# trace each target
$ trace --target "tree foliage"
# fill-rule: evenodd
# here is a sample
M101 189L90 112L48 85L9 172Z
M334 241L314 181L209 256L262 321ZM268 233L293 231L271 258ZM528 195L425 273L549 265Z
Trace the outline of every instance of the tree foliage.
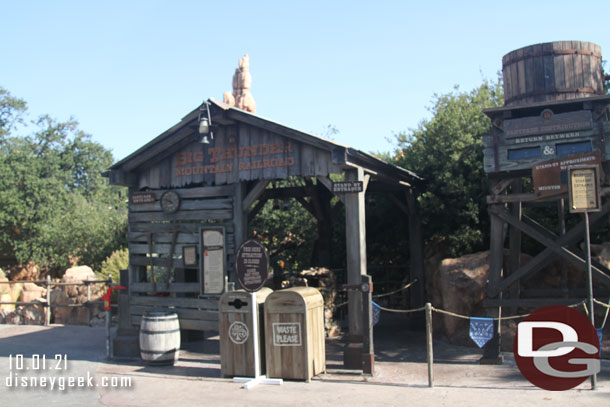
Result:
M0 254L7 258L13 256L21 263L34 262L45 268L58 271L66 268L74 260L96 267L115 249L121 245L126 225L126 211L120 210L124 206L118 188L109 186L101 174L113 161L112 154L80 129L76 121L59 122L45 115L30 124L35 128L29 135L14 135L15 123L23 122L22 117L26 110L25 102L12 97L8 92L0 89L0 117L2 126L0 144L0 221Z
M449 255L456 256L487 247L488 221L485 198L488 192L487 178L483 169L483 159L482 136L491 132L491 123L483 113L483 109L502 105L503 95L500 78L497 82L484 81L481 86L468 92L460 91L457 86L452 92L435 97L434 104L431 109L432 118L421 122L417 129L396 135L397 147L394 160L397 164L414 171L427 180L419 200L426 241L444 239L449 245Z

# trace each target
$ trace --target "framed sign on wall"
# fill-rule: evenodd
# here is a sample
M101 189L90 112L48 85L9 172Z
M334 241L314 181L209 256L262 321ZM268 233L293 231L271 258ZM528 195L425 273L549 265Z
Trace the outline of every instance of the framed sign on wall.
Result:
M201 294L219 294L223 293L225 284L226 257L225 254L225 231L224 227L205 227L200 229L201 247L201 261L202 279Z

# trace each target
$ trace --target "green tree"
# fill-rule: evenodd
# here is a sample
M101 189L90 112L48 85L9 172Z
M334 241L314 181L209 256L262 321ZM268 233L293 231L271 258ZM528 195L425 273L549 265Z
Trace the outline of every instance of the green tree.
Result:
M434 104L431 109L432 118L421 122L416 129L396 135L397 147L394 158L397 164L414 171L427 180L423 193L419 198L426 241L444 239L448 244L448 255L455 256L486 248L488 236L488 218L485 198L488 192L487 177L483 169L483 159L482 136L491 132L491 124L482 109L500 106L504 103L500 78L496 82L484 81L481 86L469 92L460 91L458 87L449 93L435 97Z
M110 187L100 173L114 162L111 153L79 129L76 121L58 122L47 116L43 116L31 124L36 128L32 134L24 136L13 135L14 125L25 112L25 103L12 97L9 93L0 89L0 105L2 109L2 136L0 150L0 254L6 257L14 256L20 264L32 261L49 270L58 271L66 268L74 258L95 268L111 253L121 245L125 235L126 217L119 187Z

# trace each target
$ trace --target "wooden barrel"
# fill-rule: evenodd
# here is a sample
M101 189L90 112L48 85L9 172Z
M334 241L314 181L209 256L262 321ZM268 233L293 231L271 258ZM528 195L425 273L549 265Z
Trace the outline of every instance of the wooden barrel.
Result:
M155 365L172 365L179 359L180 339L180 328L177 314L166 312L149 312L142 317L140 328L139 338L141 358L146 364Z
M603 94L603 75L601 51L601 47L591 42L571 41L560 41L533 45L510 52L502 58L505 106L525 105L534 103L590 97Z

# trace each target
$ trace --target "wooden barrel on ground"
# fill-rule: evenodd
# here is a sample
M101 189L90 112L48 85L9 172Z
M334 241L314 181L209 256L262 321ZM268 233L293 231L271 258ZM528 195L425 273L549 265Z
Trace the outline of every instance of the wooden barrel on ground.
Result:
M139 337L141 358L146 364L153 365L172 365L179 359L180 339L180 329L178 315L174 313L164 312L149 312L143 316L141 321Z
M600 46L591 42L573 41L558 41L528 46L511 52L505 55L502 60L503 68L505 106L517 106L543 102L584 98L603 94L603 74L601 50Z

